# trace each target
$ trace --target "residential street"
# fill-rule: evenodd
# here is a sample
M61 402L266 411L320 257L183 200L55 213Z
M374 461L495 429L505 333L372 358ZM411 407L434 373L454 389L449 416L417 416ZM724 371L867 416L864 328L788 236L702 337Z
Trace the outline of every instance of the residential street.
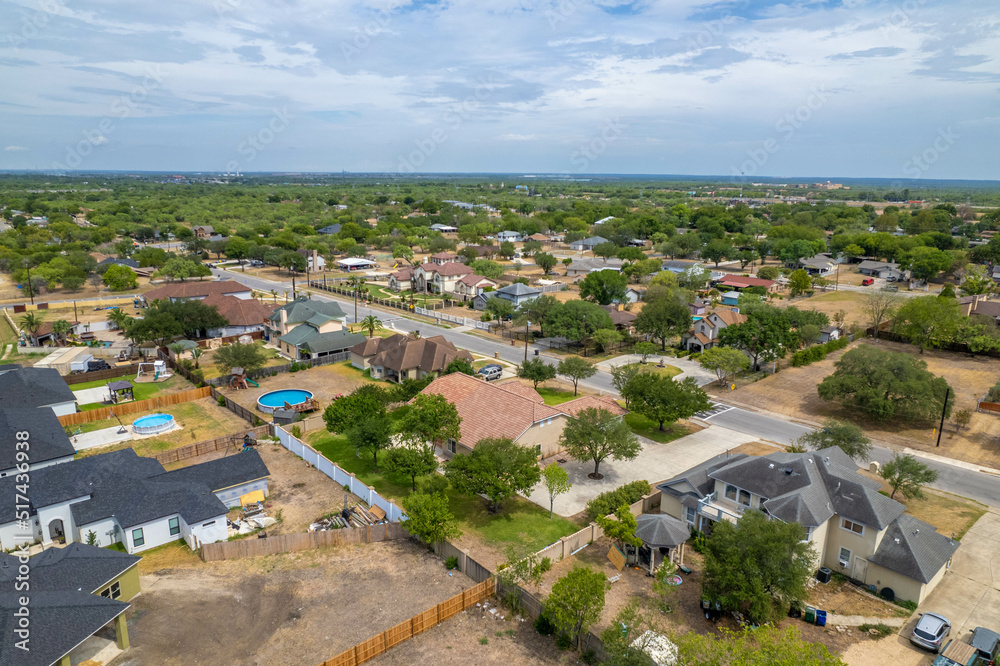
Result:
M485 356L497 355L508 362L519 363L524 359L524 345L511 346L468 332L440 327L392 312L367 308L358 303L357 319L373 314L380 318L386 327L405 332L419 331L423 337L441 335L455 345ZM939 473L939 479L931 487L973 499L1000 508L1000 475L980 471L978 466L912 451L914 455ZM786 445L810 430L811 426L795 423L776 416L718 403L713 413L702 418L707 424L719 426L757 438ZM223 278L233 279L261 291L291 291L291 282L277 282L223 269L213 269L213 274ZM599 373L580 384L604 393L616 394L605 363L598 364ZM682 359L669 359L669 363L693 374L702 386L715 378L690 367L695 363ZM350 321L354 321L354 303L344 297L335 297L314 292L312 298L324 301L335 301L341 304ZM876 447L873 453L873 459L883 464L892 458L892 451L886 448ZM537 349L545 362L554 365L559 362L557 358L546 355L544 346L529 345L529 356Z

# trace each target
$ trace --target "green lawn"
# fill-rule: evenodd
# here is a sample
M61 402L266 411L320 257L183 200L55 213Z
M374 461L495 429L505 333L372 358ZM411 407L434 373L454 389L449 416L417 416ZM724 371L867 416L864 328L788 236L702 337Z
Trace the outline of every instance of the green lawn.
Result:
M661 374L671 378L675 377L683 372L681 369L671 365L665 365L662 367L653 362L647 362L647 364L641 367L655 373ZM639 365L634 363L628 365L630 366Z
M157 383L136 383L131 376L124 376L107 380L100 380L70 385L71 390L78 390L101 387L115 381L127 380L133 382L133 395L136 402L156 397L164 393L169 389L178 390L186 390L194 387L185 378L176 374L163 382ZM100 401L79 406L81 411L86 411L108 406Z
M450 488L448 494L450 509L456 517L462 531L477 534L486 543L500 547L510 544L519 544L534 550L538 550L577 530L579 526L561 517L548 518L548 511L520 497L507 500L500 515L488 513L485 499L460 494ZM375 488L381 495L394 499L401 499L411 493L410 477L375 471L371 456L363 453L358 458L353 446L343 437L321 430L306 436L310 443L325 456L348 472L354 473L360 481Z
M572 400L580 396L574 396L572 391L544 387L540 387L536 390L543 398L546 405L555 406Z
M6 346L10 344L17 344L18 340L18 336L17 336L7 320L6 317L0 316L0 344L0 357L1 359L6 351Z
M214 351L203 354L198 360L200 368L203 372L205 379L212 379L221 376L221 372L214 364ZM291 361L281 356L277 349L266 347L262 341L258 341L254 343L261 347L266 359L264 368L289 364Z
M665 425L666 431L660 431L658 428L658 423L648 418L637 413L632 412L623 417L626 423L635 434L661 443L666 443L672 441L689 434L688 429L682 425L677 423Z

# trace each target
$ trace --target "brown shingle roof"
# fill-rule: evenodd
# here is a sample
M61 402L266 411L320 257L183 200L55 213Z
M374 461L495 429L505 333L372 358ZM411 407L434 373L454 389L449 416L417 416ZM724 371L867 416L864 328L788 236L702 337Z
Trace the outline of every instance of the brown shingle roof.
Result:
M407 335L399 334L395 334L387 338L374 337L366 339L363 343L360 343L350 348L351 352L367 358L396 347L405 343L406 340L411 339Z
M395 272L391 274L395 278L400 281L407 281L411 280L414 270L412 267L406 267Z
M174 298L195 298L252 291L249 287L232 280L224 280L222 281L189 282L169 284L147 292L143 296L147 302L163 299Z
M452 262L441 265L430 263L422 264L422 268L429 273L438 273L444 276L449 276L466 275L474 272L473 270L464 264Z
M556 409L570 416L575 416L584 409L591 408L604 409L618 416L623 416L629 412L618 404L612 397L607 395L595 396L592 395L580 397L557 406Z
M486 281L491 283L495 285L497 283L483 276L478 275L474 274L470 274L461 278L459 281L469 286L473 286L481 282Z
M202 300L203 305L215 306L220 314L227 319L232 326L251 326L264 323L273 312L277 305L267 305L255 299L240 299L233 296L217 294L212 294Z
M459 442L472 449L480 439L492 437L507 437L515 441L534 423L546 419L561 416L560 411L511 391L461 373L455 373L435 379L422 393L441 395L454 404L461 418Z
M407 338L401 343L387 349L380 347L377 353L371 359L370 364L388 368L397 372L401 372L416 369L426 372L439 372L444 370L451 361L459 357L472 362L472 357L470 353L464 350L459 350L441 336L417 339Z
M747 316L730 310L717 310L711 314L715 315L724 323L728 326L741 324L747 321Z
M607 305L605 306L601 306L610 316L615 326L631 326L637 318L637 314L623 310L619 311L615 305Z

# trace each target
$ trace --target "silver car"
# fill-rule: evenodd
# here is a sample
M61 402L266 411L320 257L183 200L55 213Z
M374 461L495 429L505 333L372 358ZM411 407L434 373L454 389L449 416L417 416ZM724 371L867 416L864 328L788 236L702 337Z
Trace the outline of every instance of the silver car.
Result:
M949 619L934 613L923 613L913 630L910 639L912 643L923 648L939 652L951 630L951 625Z

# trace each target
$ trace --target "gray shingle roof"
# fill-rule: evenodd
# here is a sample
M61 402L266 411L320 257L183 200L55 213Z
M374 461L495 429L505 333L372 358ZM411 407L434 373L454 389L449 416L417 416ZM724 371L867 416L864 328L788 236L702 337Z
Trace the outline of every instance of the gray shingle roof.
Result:
M50 409L41 410L29 407L0 408L0 434L4 435L0 443L0 470L8 469L17 465L15 432L29 431L30 463L37 464L75 454L75 450L54 412Z
M0 377L0 407L26 407L31 408L76 401L72 391L56 370L51 368L20 368L13 371L3 373Z
M332 319L342 319L346 316L338 303L314 300L304 297L300 297L294 301L278 308L269 317L271 322L276 323L280 321L280 312L284 310L287 314L286 319L287 323L294 323L307 321L318 314L323 316L325 321Z
M694 488L699 499L709 494L714 486L714 480L710 480L709 473L715 470L748 457L741 453L732 455L721 454L701 463L662 483L657 486L660 490L676 497L681 497L692 492L686 488L687 483Z
M495 291L498 294L504 294L518 297L523 296L540 294L541 292L537 289L532 288L522 283L513 283Z
M641 539L647 546L658 547L675 547L687 541L691 535L690 529L683 521L666 514L643 514L637 517L637 528L634 535Z
M870 562L915 579L923 583L929 582L952 556L959 546L958 542L938 533L932 525L908 515L899 515L888 528L876 552L869 558Z
M94 593L140 561L140 557L118 551L73 542L62 548L50 548L29 559L31 575L31 589L36 591L79 590L89 593ZM0 581L13 581L17 573L18 558L10 555L0 555Z
M241 453L164 473L152 478L156 481L193 482L201 483L216 491L269 476L270 472L256 450L248 450Z

